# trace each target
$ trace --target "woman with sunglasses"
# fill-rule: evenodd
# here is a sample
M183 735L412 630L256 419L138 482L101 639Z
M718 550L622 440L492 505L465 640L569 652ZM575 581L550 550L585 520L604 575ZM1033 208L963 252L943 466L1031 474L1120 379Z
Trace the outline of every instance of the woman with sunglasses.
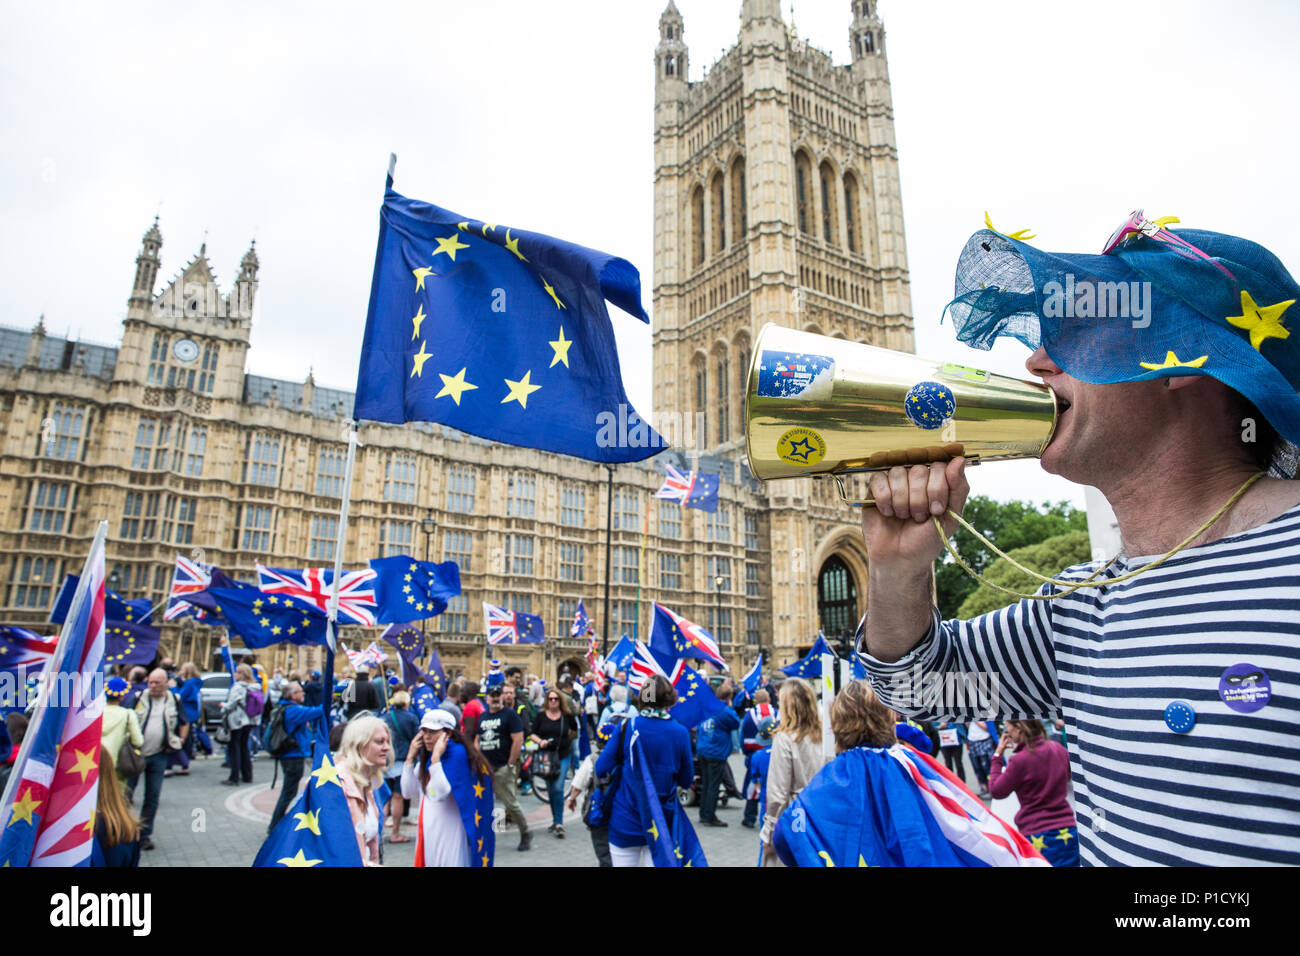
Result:
M554 833L557 838L564 838L563 815L565 794L563 784L568 769L571 744L577 733L577 722L573 715L568 695L554 688L548 688L545 695L543 708L536 717L529 739L536 743L543 753L549 754L550 771L544 775L548 788L548 797L554 821L547 831Z
M492 794L491 766L471 739L465 738L456 728L452 714L440 709L429 709L422 717L417 735L411 742L402 772L401 789L403 796L410 800L421 799L414 865L418 867L467 867L473 865L482 842L471 850L471 834L465 819L476 812L473 798L465 790L465 785L482 787L485 783L489 802ZM490 810L487 820L478 822L491 826Z

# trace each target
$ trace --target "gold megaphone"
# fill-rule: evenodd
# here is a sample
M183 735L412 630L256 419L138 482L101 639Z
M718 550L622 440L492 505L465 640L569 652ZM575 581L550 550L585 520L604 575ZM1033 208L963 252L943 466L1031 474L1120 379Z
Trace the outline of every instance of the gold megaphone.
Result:
M751 473L764 480L814 475L835 476L842 497L849 500L837 475L964 457L973 462L1040 457L1052 438L1057 418L1056 397L1046 386L950 363L937 363L909 354L767 324L760 332L753 351L746 387L746 445Z

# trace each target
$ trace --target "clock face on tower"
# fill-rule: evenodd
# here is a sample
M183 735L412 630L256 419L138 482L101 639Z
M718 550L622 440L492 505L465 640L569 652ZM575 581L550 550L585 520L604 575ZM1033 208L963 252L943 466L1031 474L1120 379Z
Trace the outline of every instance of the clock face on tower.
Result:
M195 360L199 354L199 347L194 341L188 338L183 338L174 343L173 350L175 356L179 361L187 363Z

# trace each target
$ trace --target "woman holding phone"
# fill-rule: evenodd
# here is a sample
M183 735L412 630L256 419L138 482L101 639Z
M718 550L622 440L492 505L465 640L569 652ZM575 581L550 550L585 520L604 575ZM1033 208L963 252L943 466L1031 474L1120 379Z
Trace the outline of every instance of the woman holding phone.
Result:
M467 867L472 865L471 840L464 821L466 814L475 812L472 806L462 808L461 800L470 801L468 794L457 795L455 782L487 778L487 792L491 794L491 767L471 739L467 739L457 730L455 720L449 712L439 709L425 711L421 720L418 734L411 743L402 772L401 789L403 796L411 800L420 799L415 866L432 867L442 866Z

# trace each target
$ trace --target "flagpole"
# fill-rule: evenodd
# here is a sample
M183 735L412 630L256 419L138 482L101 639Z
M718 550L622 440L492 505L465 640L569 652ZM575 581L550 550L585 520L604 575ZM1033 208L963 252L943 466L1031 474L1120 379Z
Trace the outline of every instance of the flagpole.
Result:
M325 699L326 728L329 728L329 703L332 699L334 654L337 645L336 638L338 603L342 572L344 550L356 451L361 446L357 439L356 421L348 420L347 425L348 445L336 542L334 572L327 612L327 663L325 687Z
M610 623L610 583L611 569L613 480L615 465L607 464L608 473L607 494L607 511L606 534L605 591L603 625L603 655L608 657L609 649Z
M45 679L41 684L37 703L20 748L0 801L0 820L9 821L12 815L12 803L15 790L23 778L22 769L26 758L38 736L48 711L47 704L52 688L56 683L63 685L63 681L57 679L53 672L60 664L75 621L74 616L69 612L65 618L56 648L45 665ZM78 600L89 590L89 560L105 542L108 528L108 521L100 521L91 548L83 568L70 608L80 607Z

